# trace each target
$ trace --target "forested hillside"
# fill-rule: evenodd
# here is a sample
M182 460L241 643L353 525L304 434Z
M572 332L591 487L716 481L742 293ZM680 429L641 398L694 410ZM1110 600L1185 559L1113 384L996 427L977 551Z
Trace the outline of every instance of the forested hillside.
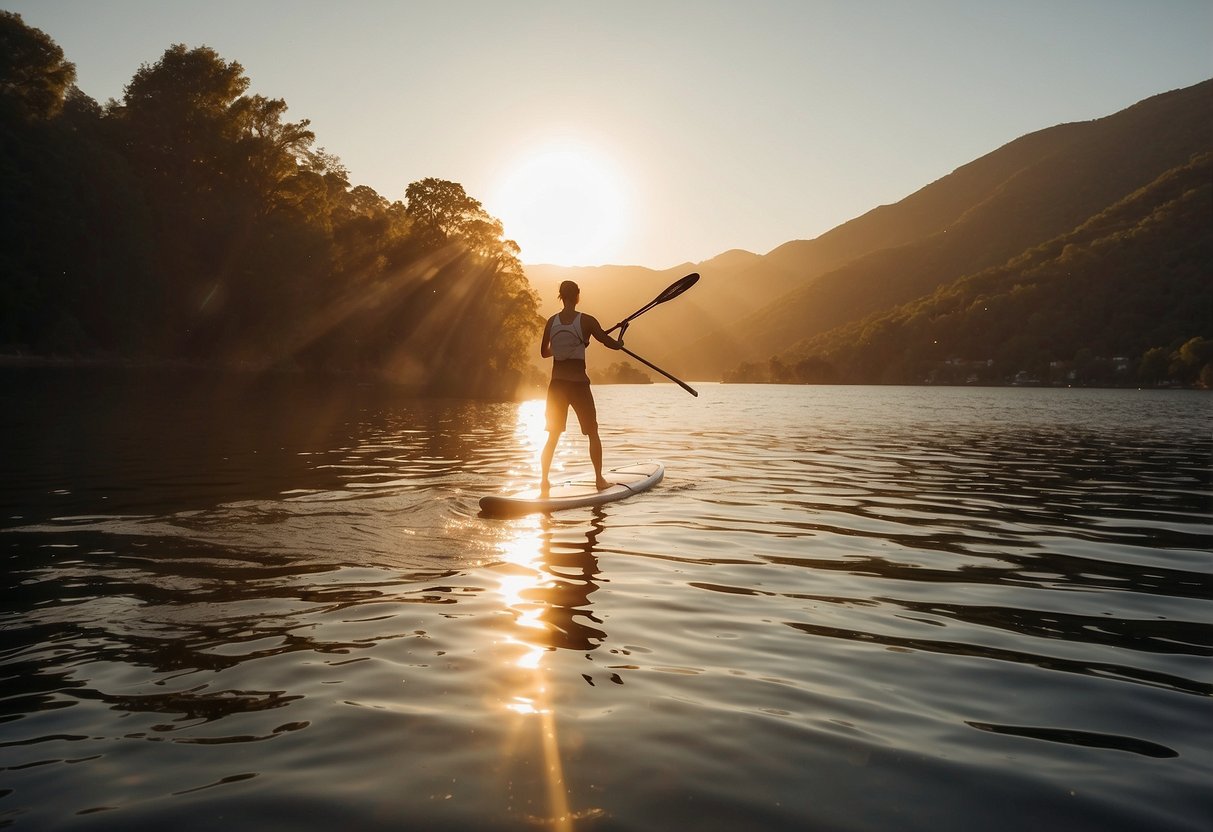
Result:
M681 360L694 377L709 377L741 360L761 363L805 339L919 299L956 280L996 266L1077 227L1121 199L1213 147L1213 85L1213 81L1150 98L1116 114L1095 121L1062 125L1020 138L893 205L881 207L814 240L790 244L767 255L785 269L795 269L796 256L812 256L798 288L761 309L688 345ZM821 275L815 268L828 249L832 258L855 252L854 260Z
M767 362L739 367L730 375L731 380L872 383L994 383L1153 384L1167 382L1213 384L1213 154L1209 152L1160 177L1076 228L1006 263L938 289L929 297L810 338Z
M156 63L139 67L120 100L99 105L74 86L75 68L52 40L10 12L0 12L0 265L0 352L23 355L85 356L110 360L174 360L256 368L294 367L377 374L430 391L510 396L526 371L538 324L536 300L500 224L456 183L434 179L414 182L395 200L352 182L337 157L318 146L307 120L288 121L286 101L247 93L251 82L240 65L206 47L171 46Z

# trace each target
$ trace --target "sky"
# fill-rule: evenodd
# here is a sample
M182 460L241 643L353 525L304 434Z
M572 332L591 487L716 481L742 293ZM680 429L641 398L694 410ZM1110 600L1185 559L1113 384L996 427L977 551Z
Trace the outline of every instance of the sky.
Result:
M1105 116L1152 95L1213 78L1213 4L1206 0L737 0L617 0L607 3L534 0L344 0L236 0L0 0L0 5L52 37L78 69L77 85L96 100L118 99L139 65L155 63L171 44L206 45L245 68L253 92L287 101L289 120L310 119L318 144L342 159L353 184L368 184L389 199L403 199L407 184L431 176L458 182L505 225L505 234L520 243L523 263L642 265L660 270L739 248L762 254L790 240L812 238L881 204L890 204L1021 135L1053 125Z

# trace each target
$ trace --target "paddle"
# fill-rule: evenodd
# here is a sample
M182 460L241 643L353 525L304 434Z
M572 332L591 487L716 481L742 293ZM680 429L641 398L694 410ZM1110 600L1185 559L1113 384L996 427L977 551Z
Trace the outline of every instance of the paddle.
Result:
M698 397L698 392L681 380L659 367L622 346L622 339L631 321L654 307L677 297L693 286L699 280L700 274L692 273L685 276L669 286L650 302L633 313L606 331L607 334L622 329L620 337L620 350L650 368L676 383L694 396Z
M620 350L633 358L679 385L694 396L698 397L699 393L687 384L666 371L655 365L626 348L621 346Z
M669 286L653 300L606 331L609 334L625 326L632 320L656 306L673 299L692 287L699 280L700 274L692 273L685 276Z

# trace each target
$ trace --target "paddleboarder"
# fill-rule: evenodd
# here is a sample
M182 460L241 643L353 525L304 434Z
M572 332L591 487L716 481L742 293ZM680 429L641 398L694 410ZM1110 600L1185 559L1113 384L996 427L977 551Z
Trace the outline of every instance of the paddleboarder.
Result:
M558 293L564 309L547 320L541 343L541 356L553 358L552 378L548 389L546 408L546 425L548 439L542 452L540 489L545 495L550 487L549 474L556 446L566 427L568 410L571 405L578 418L582 433L588 437L591 461L594 468L597 488L601 491L612 485L603 477L603 457L595 406L586 369L585 354L591 336L612 350L621 350L623 343L607 334L595 317L577 311L581 291L575 282L566 280L560 284Z

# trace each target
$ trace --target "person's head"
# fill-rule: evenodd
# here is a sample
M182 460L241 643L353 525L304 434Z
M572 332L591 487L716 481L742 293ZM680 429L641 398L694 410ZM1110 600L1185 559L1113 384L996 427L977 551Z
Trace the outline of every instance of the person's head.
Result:
M561 300L565 302L571 302L576 303L579 298L580 291L578 286L574 281L566 280L561 283L558 290L558 294Z

